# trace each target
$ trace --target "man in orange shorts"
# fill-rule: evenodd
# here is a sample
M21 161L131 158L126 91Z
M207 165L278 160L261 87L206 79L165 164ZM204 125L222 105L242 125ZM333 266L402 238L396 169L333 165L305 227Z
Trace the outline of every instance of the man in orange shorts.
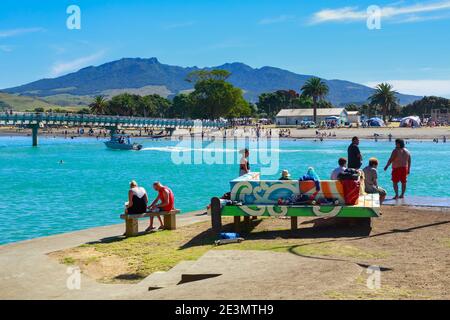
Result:
M407 177L410 173L411 163L411 156L409 151L405 147L405 143L403 139L395 139L396 147L393 151L390 158L384 168L385 172L392 163L392 178L393 186L395 193L394 199L400 199L404 198L405 190L406 192ZM401 182L402 186L402 191L400 197L398 194L398 183Z

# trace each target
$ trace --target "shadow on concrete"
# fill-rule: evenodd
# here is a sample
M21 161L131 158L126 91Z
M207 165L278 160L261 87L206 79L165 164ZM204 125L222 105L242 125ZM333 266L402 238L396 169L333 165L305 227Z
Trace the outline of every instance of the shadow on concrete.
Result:
M88 242L85 244L101 244L119 242L128 239L130 239L129 238L123 235L119 235L117 236L107 237L99 239L94 241ZM149 231L144 231L138 232L138 234L133 237L133 238L150 234L163 231L165 230L154 230L154 231L147 232Z
M180 285L186 283L199 281L203 280L217 277L223 275L221 274L182 274L180 282L177 283L177 285Z

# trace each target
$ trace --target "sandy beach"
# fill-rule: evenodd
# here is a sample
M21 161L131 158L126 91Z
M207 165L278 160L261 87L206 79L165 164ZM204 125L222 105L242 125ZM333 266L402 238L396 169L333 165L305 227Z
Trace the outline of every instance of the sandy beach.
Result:
M388 139L390 133L394 139L399 138L415 140L424 140L422 141L432 140L436 138L440 140L444 137L450 137L450 127L446 126L438 127L406 128L393 127L355 128L316 129L314 128L303 129L295 128L277 128L267 126L263 127L261 136L266 137L268 130L272 130L272 137L277 137L277 130L290 130L290 136L282 138L307 139L318 139L317 132L324 135L324 139L351 139L354 135L362 139L374 139L376 135L379 140ZM93 136L89 136L85 128L85 135L78 135L76 127L60 128L54 129L50 132L41 129L38 136L43 137L52 137L56 136L61 137L65 136L64 131L67 130L67 137L91 137L95 138L98 135L104 138L104 128L94 129L95 132ZM31 129L20 129L9 127L0 127L0 136L27 136L31 135ZM243 137L249 135L255 137L255 133L250 129L255 127L238 127L235 129L227 129L227 137ZM221 136L224 131L212 130L205 131L205 138L213 136ZM174 136L187 136L191 133L185 129L179 129L174 132ZM126 133L139 137L141 136L139 130L126 129ZM147 137L146 133L142 130L142 137ZM196 136L200 136L202 131L197 131ZM153 132L157 133L161 130L156 128Z

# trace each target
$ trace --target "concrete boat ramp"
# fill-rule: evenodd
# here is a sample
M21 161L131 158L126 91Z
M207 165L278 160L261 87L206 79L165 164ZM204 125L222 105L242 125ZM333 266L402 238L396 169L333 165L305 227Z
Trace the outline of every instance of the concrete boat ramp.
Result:
M124 231L123 224L101 227L26 241L0 246L0 299L179 299L289 299L326 297L322 295L325 289L335 291L354 283L365 271L364 267L354 262L331 258L315 258L289 253L265 251L211 250L195 261L183 261L166 272L155 272L136 284L102 284L86 276L48 256L49 253L79 246L83 244L121 235ZM178 216L178 225L181 226L203 221L208 221L210 217L194 212ZM143 229L148 222L146 219L139 228ZM448 213L448 208L440 207ZM423 206L424 199L420 199Z
M122 234L124 226L120 224L30 240L6 245L0 247L0 299L63 299L67 300L86 299L258 299L274 299L295 297L299 290L305 290L312 296L318 293L314 291L318 283L328 283L330 289L336 289L355 280L363 269L354 263L326 260L314 260L290 254L273 252L228 250L210 251L196 261L183 261L167 272L155 272L137 284L102 284L82 274L77 278L73 268L59 263L47 255L49 253L78 246L82 244ZM201 215L197 212L179 216L178 222L179 226L209 220L209 216ZM239 283L242 289L236 290L234 283ZM317 270L333 270L333 272L318 272ZM336 269L340 271L336 278ZM336 264L343 266L336 268Z

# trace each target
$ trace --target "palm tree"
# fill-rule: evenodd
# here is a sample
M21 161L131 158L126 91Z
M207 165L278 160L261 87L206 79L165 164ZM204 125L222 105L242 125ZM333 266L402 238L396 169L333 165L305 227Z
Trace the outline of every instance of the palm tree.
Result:
M104 96L100 95L99 95L95 97L93 102L89 105L90 109L91 112L95 114L104 114L106 110L107 104L107 102Z
M393 86L387 83L381 83L376 86L375 91L373 95L369 97L371 107L372 106L376 106L381 107L382 112L383 116L383 120L386 121L386 116L392 112L394 108L398 105L398 100L396 96L397 92L393 90Z
M316 77L312 77L305 82L301 89L303 95L311 97L313 100L313 119L316 124L317 121L317 109L319 100L323 99L327 95L329 91L327 84L320 79Z

